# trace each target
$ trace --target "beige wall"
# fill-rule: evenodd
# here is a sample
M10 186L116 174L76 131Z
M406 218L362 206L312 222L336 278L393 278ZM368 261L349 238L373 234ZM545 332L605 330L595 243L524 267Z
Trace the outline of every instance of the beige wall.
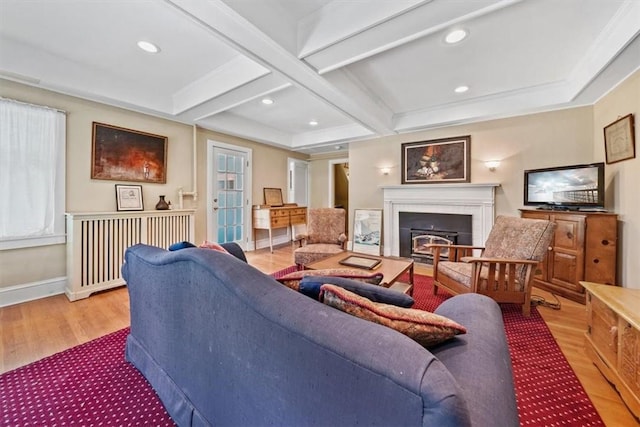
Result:
M34 104L45 105L67 111L66 180L66 212L107 212L116 210L114 185L119 181L90 180L92 125L94 121L142 131L168 137L167 168L167 184L142 184L145 210L153 210L161 194L177 208L179 187L183 187L184 191L192 191L193 161L193 127L172 121L80 99L0 79L0 96ZM185 199L185 208L196 208L196 242L206 239L206 140L212 139L253 149L253 203L263 203L262 187L277 187L287 189L287 157L296 157L306 159L307 156L229 136L198 129L197 133L198 183L199 200L195 203L190 199ZM66 276L66 249L64 244L32 248L0 251L0 288L60 278Z
M593 134L593 146L594 156L601 160L605 158L603 128L620 117L632 113L635 119L636 158L606 165L606 197L612 211L619 214L620 240L621 244L618 253L620 258L623 262L619 264L618 282L624 286L640 289L640 152L640 122L640 71L638 71L594 105L593 112L594 121Z

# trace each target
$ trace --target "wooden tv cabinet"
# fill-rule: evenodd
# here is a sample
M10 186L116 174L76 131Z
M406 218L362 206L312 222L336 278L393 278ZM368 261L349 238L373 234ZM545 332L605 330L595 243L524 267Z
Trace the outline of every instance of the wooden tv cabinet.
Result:
M534 276L533 285L537 287L580 303L585 304L585 296L584 289L580 283L581 280L610 285L616 284L617 259L617 215L610 213L573 211L533 210L521 209L521 217L526 218L545 219L555 222L557 226L554 237L548 252Z
M587 354L609 382L613 384L623 400L636 417L640 419L640 314L637 310L640 306L640 289L633 289L610 286L588 282L580 282L586 290L587 316L587 330L585 334L585 341Z

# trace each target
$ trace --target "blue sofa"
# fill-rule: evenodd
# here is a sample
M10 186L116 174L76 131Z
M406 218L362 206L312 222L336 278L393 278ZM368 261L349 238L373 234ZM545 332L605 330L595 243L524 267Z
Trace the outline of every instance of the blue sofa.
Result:
M292 426L316 425L323 426L519 426L510 359L500 309L494 301L482 295L468 294L452 297L440 306L436 312L466 326L468 332L429 350L392 329L354 317L293 291L234 256L213 250L191 248L173 252L145 245L137 245L127 250L123 270L130 297L131 331L126 343L126 358L146 377L177 424L181 426L257 426L261 425Z

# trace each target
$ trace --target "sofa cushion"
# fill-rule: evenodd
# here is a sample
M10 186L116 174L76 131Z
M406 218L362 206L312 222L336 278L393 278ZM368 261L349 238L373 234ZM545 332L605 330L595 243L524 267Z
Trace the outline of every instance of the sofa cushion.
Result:
M430 347L443 342L457 335L466 333L465 327L443 316L420 310L399 307L391 305L373 302L350 291L334 285L326 284L320 288L323 295L323 303L360 318L374 322L391 328L406 335L425 347Z
M303 294L320 301L321 286L325 284L331 284L339 286L366 298L372 301L408 308L414 304L414 299L409 295L377 285L373 285L365 282L342 277L328 276L306 276L299 282L299 291Z
M218 251L225 253L229 253L223 246L218 243L214 242L207 241L205 240L199 247L199 248L210 249Z
M384 276L380 273L376 273L366 272L358 269L340 268L335 269L305 270L296 271L276 279L281 283L294 290L299 292L299 283L304 277L311 276L330 276L348 278L361 281L375 285L378 285L382 280Z

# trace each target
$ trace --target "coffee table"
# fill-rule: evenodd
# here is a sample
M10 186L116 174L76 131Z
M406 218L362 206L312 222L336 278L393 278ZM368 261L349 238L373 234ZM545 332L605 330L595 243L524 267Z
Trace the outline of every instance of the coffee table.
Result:
M318 270L323 269L352 268L356 267L342 265L339 262L352 255L378 259L382 262L372 269L361 268L365 272L374 272L383 274L383 278L380 285L389 288L412 295L414 279L413 275L414 271L414 260L409 258L399 257L386 257L355 253L350 251L345 251L324 259L305 265L306 269ZM409 283L398 282L399 277L408 271L409 276Z

